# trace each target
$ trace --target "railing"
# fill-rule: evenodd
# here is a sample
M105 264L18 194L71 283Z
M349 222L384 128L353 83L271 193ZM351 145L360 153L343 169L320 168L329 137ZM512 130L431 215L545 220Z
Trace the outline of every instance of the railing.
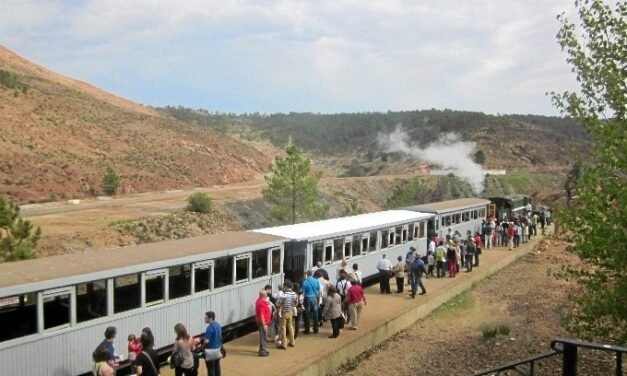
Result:
M618 346L606 345L559 337L557 337L551 343L551 350L544 353L532 356L519 361L512 362L475 373L474 376L489 376L498 375L504 371L512 370L524 376L533 376L535 371L535 365L538 361L555 356L562 355L562 376L577 376L577 370L578 348L609 352L613 352L616 360L615 376L623 376L623 354L627 354L627 348ZM522 366L528 365L528 370L524 369Z

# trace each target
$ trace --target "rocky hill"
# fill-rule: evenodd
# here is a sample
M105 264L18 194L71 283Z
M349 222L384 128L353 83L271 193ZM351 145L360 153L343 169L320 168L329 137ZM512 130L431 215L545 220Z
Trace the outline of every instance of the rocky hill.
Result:
M122 193L209 186L247 180L264 172L272 157L230 136L163 116L151 109L105 92L86 83L62 76L26 60L0 45L0 193L22 203L100 195L100 181L107 167L113 167L122 177Z

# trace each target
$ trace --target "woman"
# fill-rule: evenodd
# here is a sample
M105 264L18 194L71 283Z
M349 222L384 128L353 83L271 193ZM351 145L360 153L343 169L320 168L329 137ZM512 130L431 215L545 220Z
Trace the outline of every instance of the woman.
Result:
M93 359L95 363L94 365L93 374L95 376L114 376L114 369L107 363L108 355L108 351L105 345L100 345L96 350L93 355Z
M188 333L185 326L181 323L175 324L174 330L176 334L176 339L173 348L173 353L178 352L183 360L179 367L175 367L175 375L178 376L197 376L197 371L194 365L194 360L192 352L194 348L194 339Z
M457 256L456 247L453 241L449 241L448 244L447 252L446 253L446 257L448 265L449 277L451 278L455 277L455 276L457 272Z
M140 339L143 349L143 350L137 357L135 361L136 373L139 376L159 376L159 359L158 355L154 350L154 337L143 330Z
M351 328L350 329L354 330L358 329L359 322L363 305L366 305L366 301L363 289L358 282L354 282L351 286L347 293L346 300L349 305L350 314Z
M343 320L341 308L341 300L340 296L337 292L337 290L334 286L330 286L327 293L327 300L326 298L323 314L324 319L327 319L331 321L332 329L333 334L328 337L330 338L337 338L340 333L340 325L342 320Z

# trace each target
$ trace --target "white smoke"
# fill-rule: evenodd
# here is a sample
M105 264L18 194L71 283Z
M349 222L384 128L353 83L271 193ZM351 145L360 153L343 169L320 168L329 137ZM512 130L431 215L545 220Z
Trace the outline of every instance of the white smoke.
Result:
M484 188L484 182L485 172L481 166L473 161L471 156L475 153L477 143L468 141L462 141L461 136L455 133L449 133L441 134L438 139L430 143L423 148L412 144L409 136L404 130L400 123L393 132L387 135L383 134L378 134L378 144L387 152L400 152L412 158L422 160L430 163L439 165L445 170L465 180L472 186L476 193L482 192Z

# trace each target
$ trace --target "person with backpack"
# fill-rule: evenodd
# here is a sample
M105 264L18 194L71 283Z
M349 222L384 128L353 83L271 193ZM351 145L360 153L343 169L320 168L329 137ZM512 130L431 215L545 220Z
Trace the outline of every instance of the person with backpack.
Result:
M341 310L344 314L347 320L350 318L349 306L347 302L346 303L346 298L348 290L352 287L352 283L348 279L348 275L344 272L340 274L339 279L336 283L335 287L336 293L340 296L341 302Z
M421 289L420 295L426 294L426 290L422 282L422 277L426 272L425 264L422 258L416 257L410 268L411 278L411 285L412 289L411 292L411 297L415 298L418 285Z

